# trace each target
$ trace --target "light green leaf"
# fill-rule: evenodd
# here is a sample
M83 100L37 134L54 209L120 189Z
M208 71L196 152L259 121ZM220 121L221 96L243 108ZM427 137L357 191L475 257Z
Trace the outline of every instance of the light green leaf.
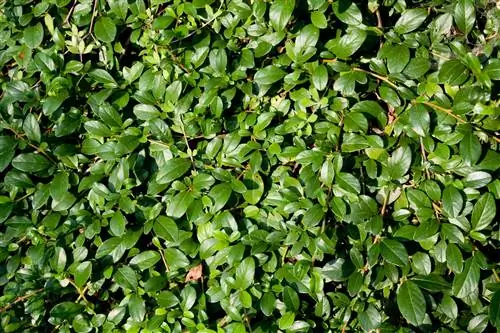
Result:
M427 9L423 8L414 8L405 10L401 16L395 24L394 31L399 34L405 34L413 31L417 29L424 22L427 17Z
M107 17L100 17L100 18L96 20L94 27L94 33L97 38L102 41L108 43L114 41L116 34L117 31L116 26L111 18Z
M290 19L294 9L295 5L295 0L277 0L272 2L269 11L269 18L271 25L276 31L280 31L284 30Z
M244 290L250 287L254 283L255 267L255 262L253 257L246 257L239 265L236 270L235 279L235 287L241 290Z
M43 27L41 23L34 24L36 25L25 27L23 34L25 45L27 45L29 48L34 49L41 45L44 35L44 31Z

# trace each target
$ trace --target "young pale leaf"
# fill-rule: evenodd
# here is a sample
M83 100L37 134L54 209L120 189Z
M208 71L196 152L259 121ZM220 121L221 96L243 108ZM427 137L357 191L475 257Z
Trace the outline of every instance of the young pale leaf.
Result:
M399 310L405 319L411 324L416 326L420 326L424 322L426 310L426 304L424 296L422 292L418 286L411 281L405 281L400 287L397 294L397 302Z

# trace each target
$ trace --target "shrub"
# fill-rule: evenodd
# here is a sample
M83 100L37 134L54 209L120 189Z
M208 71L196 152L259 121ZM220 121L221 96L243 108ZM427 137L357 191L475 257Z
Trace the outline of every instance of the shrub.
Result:
M479 332L500 329L499 226L496 205L500 197L499 164L499 48L500 10L497 2L484 0L380 1L320 0L193 0L0 0L0 240L0 324L2 332L344 332L348 331L407 332Z

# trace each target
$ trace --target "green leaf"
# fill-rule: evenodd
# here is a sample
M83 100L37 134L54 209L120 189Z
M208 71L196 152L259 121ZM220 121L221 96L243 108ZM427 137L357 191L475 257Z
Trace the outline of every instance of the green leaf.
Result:
M328 72L326 66L322 65L318 65L320 66L316 67L312 74L312 81L315 88L319 90L323 90L327 87L328 81Z
M463 257L461 252L459 248L455 244L451 243L447 245L446 254L446 262L449 268L456 274L461 273L463 268Z
M131 259L130 264L132 266L137 266L141 271L149 268L153 266L159 261L161 257L159 253L155 251L145 251L135 256Z
M330 52L331 52L341 59L346 59L355 53L362 45L366 39L367 35L366 31L355 28L351 28L346 34L339 38L334 39L327 42L326 46Z
M375 330L379 327L382 322L382 318L379 312L374 306L370 304L366 310L359 313L358 316L359 321L362 328L366 331L370 331Z
M479 159L482 153L481 145L477 137L473 133L468 133L460 142L459 148L463 159L468 163L474 165Z
M21 171L30 173L34 173L46 170L51 166L51 162L41 155L33 153L27 153L23 154L18 154L12 161L12 166L17 169Z
M409 112L409 117L412 130L418 135L422 137L427 136L429 131L430 125L430 118L429 114L426 109L423 105L415 105L410 108L408 112Z
M387 62L387 67L390 73L401 73L406 67L410 60L410 52L409 48L403 45L388 45L383 48L381 52L383 56Z
M404 245L399 242L395 240L389 239L384 239L381 243L381 253L383 258L388 262L397 266L403 267L407 265L408 261L408 254L406 249Z
M396 149L393 153L388 162L388 170L390 175L392 179L398 179L406 175L411 165L412 159L412 154L410 148L407 146L403 146Z
M143 298L136 294L132 294L128 302L128 307L130 315L133 320L137 322L141 322L144 320L146 313L146 307L145 302Z
M24 29L23 34L24 41L25 45L32 49L34 49L41 45L44 35L44 31L43 27L41 23L37 23L37 24L28 27Z
M31 113L29 113L26 117L23 123L23 130L29 140L37 142L41 142L41 133L39 124L37 119L35 115Z
M235 287L240 290L244 290L250 287L254 283L255 267L255 262L253 257L246 257L238 266L236 270L235 279Z
M280 31L284 30L290 19L294 9L295 5L295 0L277 0L272 2L269 11L269 18L271 25L275 31Z
M303 217L302 221L305 227L308 228L314 227L316 226L324 219L325 213L322 206L318 204L317 204L307 210Z
M14 138L7 136L0 136L0 172L4 171L6 167L10 164L15 154L15 151L17 144L16 140Z
M340 0L332 3L332 7L334 11L336 17L342 22L351 26L360 26L362 23L363 17L361 12L356 4L350 0Z
M478 288L479 281L480 277L480 270L476 262L473 257L466 260L463 270L460 274L455 275L452 286L452 291L453 295L459 298L465 298L474 293Z
M278 325L280 329L284 330L288 329L293 325L295 318L295 313L291 312L286 312L278 321Z
M500 292L498 291L494 293L489 306L489 319L493 326L497 328L500 327Z
M300 306L300 300L298 295L296 291L292 288L288 286L286 286L283 291L283 299L285 304L288 311L294 312L298 311L298 310Z
M70 319L74 317L78 314L81 313L84 308L84 306L80 304L71 302L61 302L54 306L50 311L50 313L51 317L55 318L64 319Z
M262 312L263 312L265 316L271 316L275 309L276 299L276 298L272 292L265 292L260 300L260 308Z
M75 283L80 288L84 286L90 277L92 273L92 263L89 261L85 261L83 262L82 262L76 267L74 275Z
M247 172L243 178L243 182L248 191L242 193L243 197L247 203L253 205L257 204L260 200L264 192L264 184L262 178L259 173L253 173Z
M443 212L449 217L458 217L463 208L463 200L462 196L458 190L453 186L447 186L443 192L443 196L442 200L443 206Z
M134 270L128 266L123 266L117 270L114 276L114 279L117 284L121 287L125 289L136 290L138 286L138 283L137 276Z
M192 192L182 191L174 196L172 199L167 202L166 214L174 218L179 218L183 216L186 212L190 205L193 203L194 199Z
M102 41L108 43L114 41L116 34L117 30L115 25L112 19L108 17L100 17L100 18L96 20L94 27L94 33L97 38Z
M323 12L316 11L311 13L311 21L314 26L320 29L324 29L327 28L328 24L328 21L326 17Z
M496 215L496 206L495 201L493 195L489 193L484 193L478 200L474 206L472 213L471 224L473 229L477 231L482 230L488 227L493 221Z
M474 0L458 0L456 3L454 12L453 14L454 20L459 29L466 35L467 35L471 32L475 22L476 18L475 8L475 4Z
M185 174L191 168L191 164L189 160L180 158L173 158L166 161L164 165L159 169L156 180L160 184L164 184L169 183L179 178Z
M260 85L269 85L274 83L282 79L287 73L278 67L274 65L270 65L268 66L263 68L257 71L257 72L254 77L255 82Z
M468 71L464 64L458 60L449 60L443 63L439 71L438 77L440 82L447 83L451 85L461 85L467 80L468 76Z
M113 236L121 236L124 234L127 222L126 218L125 217L120 211L114 213L110 221L110 229Z
M97 82L104 84L105 87L114 88L118 86L114 78L106 71L102 69L96 69L88 73L90 78L91 78Z
M138 104L134 106L133 111L135 115L136 115L138 119L147 121L148 120L152 120L158 118L161 114L156 107L152 105L142 104Z
M413 31L417 29L424 22L427 17L427 9L423 8L415 8L413 9L409 9L405 10L401 16L397 21L394 28L394 31L399 34L405 34Z
M466 187L473 188L477 189L486 186L492 180L492 176L489 173L481 171L475 171L477 172L472 172L466 175L464 179L464 184Z
M169 248L165 250L165 259L170 269L175 270L179 268L185 268L189 266L190 262L183 252L177 249L173 248Z
M403 316L407 321L413 325L418 326L422 325L424 322L426 310L426 304L424 296L422 292L418 286L414 283L410 281L405 281L400 287L397 294L397 302L399 310Z

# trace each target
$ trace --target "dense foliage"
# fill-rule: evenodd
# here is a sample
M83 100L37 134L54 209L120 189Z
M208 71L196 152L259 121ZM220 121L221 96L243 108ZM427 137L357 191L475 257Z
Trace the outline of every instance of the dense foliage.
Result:
M490 0L356 0L0 0L0 332L344 332L348 331L407 332L484 332L500 328L499 225L496 205L500 199L500 101L500 63L499 56L500 4Z

